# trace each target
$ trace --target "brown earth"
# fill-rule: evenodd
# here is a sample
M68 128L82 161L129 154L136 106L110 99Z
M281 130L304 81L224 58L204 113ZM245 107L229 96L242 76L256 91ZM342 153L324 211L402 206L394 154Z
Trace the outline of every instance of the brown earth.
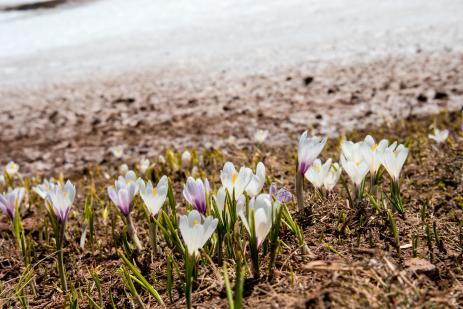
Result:
M21 162L23 172L59 170L81 170L87 163L96 162L101 163L110 158L108 148L117 145L125 145L127 158L135 159L140 156L155 157L165 146L180 149L195 147L224 146L230 143L241 145L250 144L256 128L270 130L269 145L294 144L294 136L307 128L319 133L334 136L343 131L392 121L396 119L437 112L441 109L456 110L462 108L463 96L463 54L450 52L431 54L418 53L412 57L394 57L363 64L339 65L335 63L306 64L296 68L280 69L272 74L231 78L226 72L219 76L206 76L186 70L155 72L143 74L127 74L114 78L82 81L69 84L55 84L36 88L28 86L0 90L3 101L0 107L2 163L14 160Z

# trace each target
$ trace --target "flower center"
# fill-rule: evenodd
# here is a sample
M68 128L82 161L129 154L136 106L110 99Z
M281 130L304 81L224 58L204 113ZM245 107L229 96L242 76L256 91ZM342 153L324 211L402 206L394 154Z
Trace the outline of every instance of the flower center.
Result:
M158 189L154 188L152 190L152 195L153 197L157 196L157 190Z
M237 173L233 173L232 178L232 182L233 186L234 186L237 180L237 175L238 177Z
M374 144L373 146L372 144L371 151L375 151L375 150L378 146L378 144Z

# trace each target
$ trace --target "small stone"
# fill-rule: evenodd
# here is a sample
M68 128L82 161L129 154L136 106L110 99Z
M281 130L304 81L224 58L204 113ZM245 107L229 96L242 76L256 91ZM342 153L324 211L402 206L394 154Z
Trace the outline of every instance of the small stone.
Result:
M436 266L427 260L419 258L412 258L406 261L405 262L405 267L406 265L408 271L413 272L419 274L423 274L430 275L434 274L437 270Z

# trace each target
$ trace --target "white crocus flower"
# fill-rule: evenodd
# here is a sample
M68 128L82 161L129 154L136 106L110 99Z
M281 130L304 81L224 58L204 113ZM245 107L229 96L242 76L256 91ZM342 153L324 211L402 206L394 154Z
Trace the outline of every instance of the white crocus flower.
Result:
M252 170L244 166L240 168L239 172L237 172L232 162L226 162L223 169L220 174L221 181L223 185L227 190L232 197L234 192L234 197L237 201L244 192L246 188L252 179L253 175Z
M164 156L163 155L159 155L158 158L159 163L164 164L166 163L166 160Z
M116 185L123 186L127 186L133 183L136 183L137 179L137 177L134 171L130 170L125 173L125 176L119 176L117 182L116 180ZM137 186L137 191L135 192L138 192L138 188Z
M333 163L330 168L324 179L324 184L323 182L324 188L328 191L332 191L333 187L334 188L338 181L342 172L342 168L340 167L338 163Z
M6 165L5 170L6 171L8 175L13 176L18 173L19 169L19 165L14 162L15 161L11 161Z
M168 180L167 176L162 176L157 185L155 189L149 179L146 184L140 177L137 181L139 188L140 194L147 208L151 215L156 215L162 207L166 199L168 191Z
M256 197L251 199L249 203L248 213L246 216L246 210L244 205L237 206L238 213L245 227L249 233L251 233L249 220L251 211L254 211L254 223L257 241L257 245L260 246L267 236L270 231L275 217L280 205L279 201L272 202L272 197L268 194L261 194Z
M323 186L325 177L326 177L331 166L332 160L328 159L323 165L319 159L316 159L311 166L306 172L305 174L305 178L311 182L315 188L319 189Z
M25 194L25 189L21 187L13 189L9 188L7 192L0 194L0 209L9 216L10 220L12 220L13 221L16 209L20 204Z
M449 130L446 129L442 130L437 129L439 128L434 128L434 130L433 134L429 134L428 137L433 140L437 142L438 144L442 143L446 141L449 135Z
M133 171L129 171L124 177L120 175L117 181L115 181L115 185L107 188L108 194L111 199L115 205L119 208L123 215L128 216L130 212L131 208L131 204L135 195L138 191L138 186L136 182L136 176Z
M111 151L114 156L115 157L119 159L120 158L122 158L124 150L124 147L121 145L117 145L119 146L115 146L111 148Z
M220 187L215 196L214 197L217 207L220 213L224 213L223 212L225 208L226 192L226 191L224 187Z
M68 180L64 186L60 185L55 186L48 192L48 196L47 198L52 206L52 207L57 218L61 223L66 221L71 207L74 201L76 192L75 186Z
M361 184L366 175L369 171L369 165L365 162L360 150L361 143L354 143L349 141L345 141L342 143L341 164L343 168L349 176L357 188L360 187Z
M189 167L191 163L191 153L187 150L186 150L182 153L181 158L182 166L185 167Z
M52 190L57 185L54 181L50 179L51 180L44 179L42 183L38 185L33 188L33 191L37 193L42 199L46 199L50 190Z
M254 135L254 141L260 144L264 143L267 138L269 134L269 131L267 130L257 130Z
M369 168L371 175L375 175L378 171L381 165L381 156L384 151L388 145L388 141L384 139L379 142L379 144L376 144L373 138L369 134L360 145L360 150L363 156L364 160L367 164Z
M193 210L186 215L180 216L179 223L179 228L183 239L187 247L188 253L193 256L198 254L200 249L202 248L212 235L216 228L219 220L210 216L204 219L201 215L197 210Z
M139 163L139 170L141 174L144 174L148 169L150 165L150 161L148 159L142 158Z
M318 137L307 137L307 130L300 136L298 147L298 169L299 173L303 176L319 155L323 149L326 143L327 139L326 137L322 139Z
M403 166L407 158L408 154L408 149L402 144L396 147L397 143L396 142L386 149L381 156L382 164L394 181L398 181L400 177L400 173Z
M125 164L121 164L119 167L119 170L118 170L120 174L124 175L128 173L129 169L128 165L124 163Z
M251 180L246 188L246 191L250 197L254 197L258 195L261 191L265 183L266 177L266 169L263 163L260 161L257 165L256 170L256 174L252 175L252 179Z

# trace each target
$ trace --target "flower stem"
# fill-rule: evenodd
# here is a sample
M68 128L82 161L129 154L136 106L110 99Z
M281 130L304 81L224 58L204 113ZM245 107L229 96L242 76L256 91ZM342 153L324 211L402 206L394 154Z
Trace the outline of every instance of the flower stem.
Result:
M185 252L185 290L186 304L188 309L192 308L191 303L192 288L193 282L193 277L195 265L196 260L194 255L190 256L189 252L186 249Z
M399 180L393 180L391 184L391 200L394 207L402 216L405 212L405 210L403 205L403 201L400 195L400 185Z
M152 220L150 220L149 231L150 240L152 251L152 258L154 259L156 256L158 252L157 243L157 224Z
M126 217L127 221L127 231L130 237L133 241L135 245L138 250L142 250L143 248L139 239L137 235L136 229L135 229L131 215L130 216L130 212Z
M303 209L304 207L304 197L303 190L304 178L298 170L296 173L296 190L297 206L299 211Z
M65 222L61 222L60 225L60 232L58 238L57 244L58 262L58 269L60 277L61 283L62 288L65 293L67 292L67 283L63 254L63 246L65 234Z

